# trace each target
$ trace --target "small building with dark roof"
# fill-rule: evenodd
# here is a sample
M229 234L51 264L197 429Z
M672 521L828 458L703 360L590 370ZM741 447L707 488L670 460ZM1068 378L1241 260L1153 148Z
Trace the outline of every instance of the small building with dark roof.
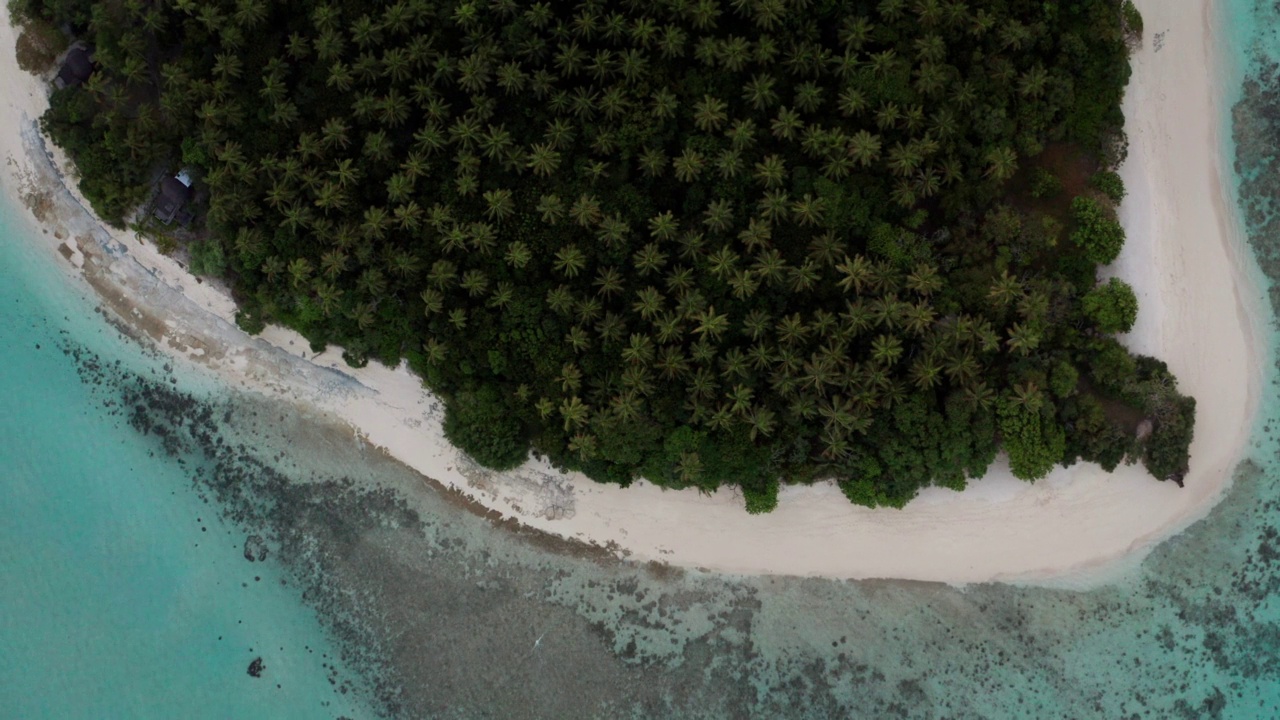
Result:
M76 46L67 53L60 70L55 79L55 85L60 89L66 87L78 85L88 80L93 73L93 65L88 52L84 48Z
M161 222L167 225L171 223L191 198L192 192L191 188L176 177L168 176L161 181L155 204L154 216Z

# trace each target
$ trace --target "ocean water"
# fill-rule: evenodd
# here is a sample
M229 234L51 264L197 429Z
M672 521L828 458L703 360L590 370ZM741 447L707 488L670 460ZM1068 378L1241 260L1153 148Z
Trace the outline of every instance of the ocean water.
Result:
M1274 718L1280 716L1280 487L1276 437L1280 400L1273 369L1256 434L1227 498L1203 520L1161 546L1121 582L1089 592L982 584L959 589L934 584L733 577L620 561L525 530L499 526L456 497L364 446L321 417L218 387L193 370L167 367L105 323L19 232L13 218L0 215L0 394L0 463L6 488L0 514L0 717L76 717L807 718ZM1280 279L1280 173L1274 151L1280 146L1280 19L1270 0L1225 0L1217 7L1235 63L1220 80L1232 93L1233 134L1221 149L1234 164L1250 243L1267 278ZM247 536L260 537L269 557L251 565L242 556ZM257 656L267 665L262 678L249 678L245 668Z
M170 380L163 364L120 336L52 264L44 249L21 235L29 230L7 207L0 208L0 498L0 718L336 717L355 714L361 705L344 685L352 683L314 612L299 602L298 593L271 561L250 563L243 558L244 535L192 487L189 471L130 426L117 397L100 393L92 372ZM248 665L260 656L266 666L259 679L248 676ZM198 394L208 391L199 378L189 378L183 388Z

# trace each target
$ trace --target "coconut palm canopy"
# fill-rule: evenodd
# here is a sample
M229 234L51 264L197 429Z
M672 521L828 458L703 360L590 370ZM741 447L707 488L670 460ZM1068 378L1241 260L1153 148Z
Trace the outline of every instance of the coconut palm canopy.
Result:
M20 12L76 26L93 39L102 69L89 84L57 92L44 126L79 161L85 191L106 218L123 217L155 165L196 168L209 194L205 236L191 245L194 269L231 280L248 330L281 321L320 345L340 343L352 364L408 361L448 403L446 433L487 466L511 467L532 448L600 480L626 484L639 476L670 487L740 485L752 511L772 508L779 483L834 478L856 503L900 505L931 483L960 488L1006 449L1015 474L1030 479L1081 458L1113 467L1126 456L1141 458L1160 479L1185 470L1194 408L1159 361L1132 357L1114 337L1113 290L1096 291L1096 265L1113 260L1124 238L1113 209L1124 191L1108 168L1124 154L1119 103L1128 74L1126 43L1138 19L1116 0L1046 3L1028 0L725 0L290 2L24 0ZM1156 428L1139 443L1133 432L1144 417Z

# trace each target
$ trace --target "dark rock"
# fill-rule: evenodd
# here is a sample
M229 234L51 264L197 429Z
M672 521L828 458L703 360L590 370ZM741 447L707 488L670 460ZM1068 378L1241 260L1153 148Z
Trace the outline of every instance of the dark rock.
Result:
M260 678L262 673L265 669L265 666L261 657L257 657L248 665L248 673L251 677Z
M249 535L246 539L243 552L245 559L251 562L258 561L264 561L268 554L268 549L265 541L260 535Z

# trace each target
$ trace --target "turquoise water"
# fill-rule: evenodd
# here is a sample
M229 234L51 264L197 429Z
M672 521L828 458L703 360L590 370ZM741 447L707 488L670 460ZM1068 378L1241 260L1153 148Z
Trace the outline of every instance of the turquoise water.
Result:
M243 557L244 536L201 499L183 469L138 435L78 374L79 367L92 362L133 373L163 373L162 366L125 341L93 311L93 304L76 294L39 247L19 235L23 226L6 207L0 213L0 421L0 464L4 498L0 505L0 714L4 718L333 717L358 714L359 707L328 683L334 652L318 621L270 561L250 564ZM260 678L250 678L246 668L259 656L267 667ZM81 355L79 361L62 351L72 348Z
M1019 718L1272 718L1280 716L1280 486L1275 433L1280 404L1273 370L1255 440L1227 499L1204 520L1160 547L1123 582L1090 592L980 585L961 590L928 584L731 577L623 563L530 532L495 526L463 503L315 417L216 387L185 370L178 377L105 324L53 269L54 261L16 234L17 224L0 214L0 344L0 461L7 490L0 514L0 717L224 717L659 718L892 717ZM1253 248L1267 277L1280 279L1280 166L1280 80L1276 9L1256 0L1227 0L1220 7L1238 63L1222 86L1241 89L1223 154L1238 161L1239 192ZM248 563L241 554L248 534L260 535L272 552L265 563ZM249 678L245 668L259 655L268 666L260 679Z

